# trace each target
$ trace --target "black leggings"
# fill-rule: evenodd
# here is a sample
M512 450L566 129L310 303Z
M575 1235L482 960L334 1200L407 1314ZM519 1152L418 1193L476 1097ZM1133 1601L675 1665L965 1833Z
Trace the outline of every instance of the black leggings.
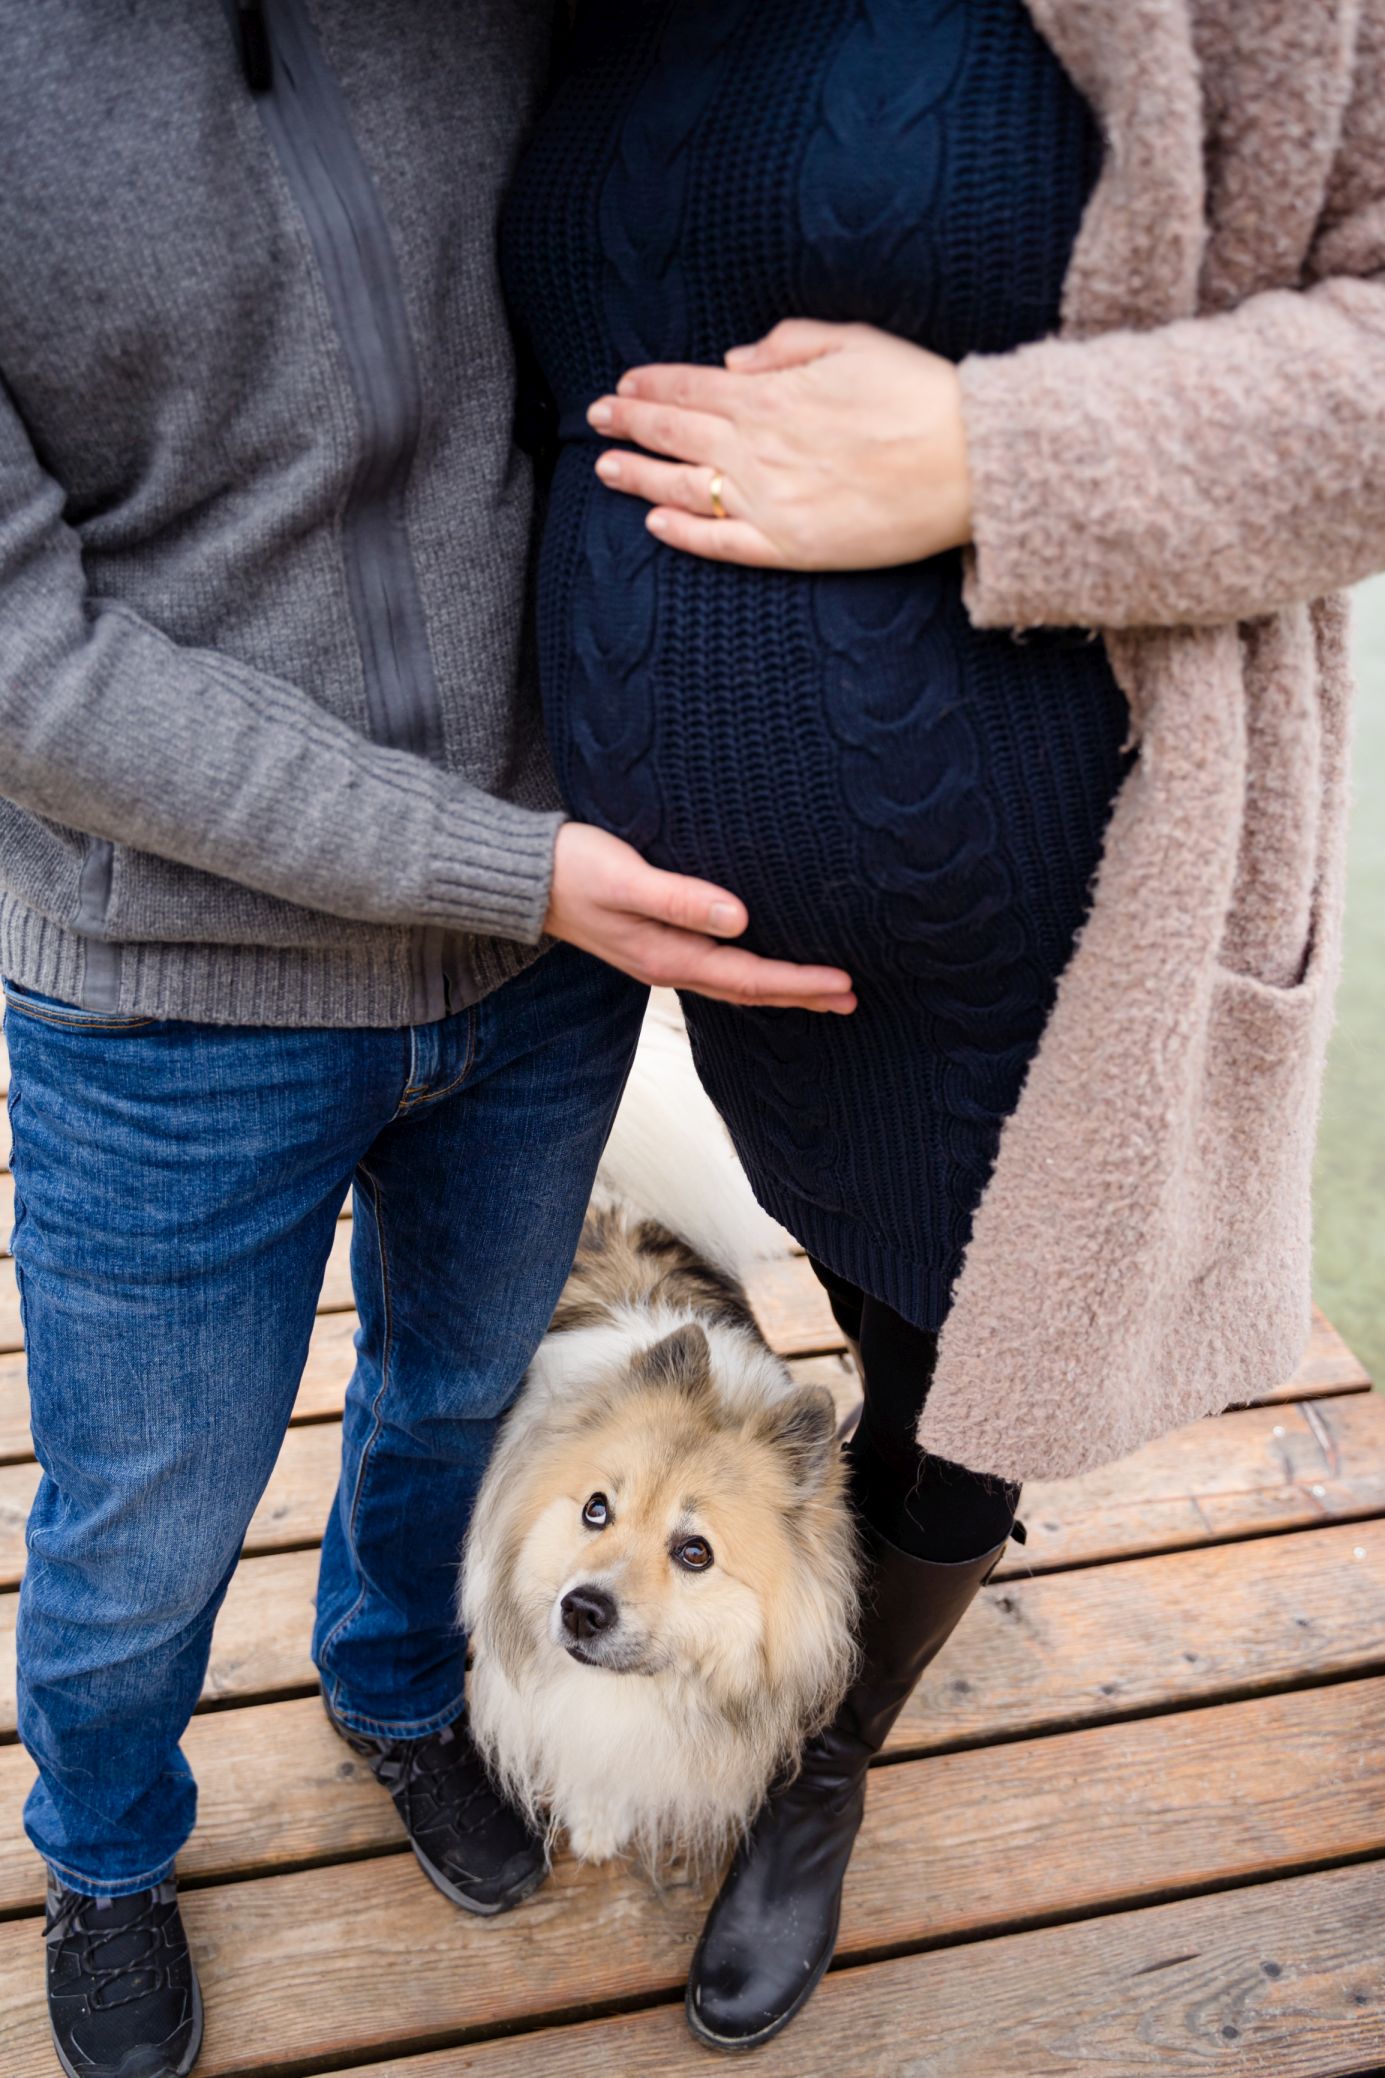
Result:
M1012 1529L1021 1489L923 1452L915 1440L916 1425L936 1366L937 1339L813 1260L813 1270L827 1291L834 1316L846 1336L859 1347L864 1399L862 1415L848 1446L854 1501L860 1515L891 1542L921 1559L952 1564L978 1557L1002 1542Z

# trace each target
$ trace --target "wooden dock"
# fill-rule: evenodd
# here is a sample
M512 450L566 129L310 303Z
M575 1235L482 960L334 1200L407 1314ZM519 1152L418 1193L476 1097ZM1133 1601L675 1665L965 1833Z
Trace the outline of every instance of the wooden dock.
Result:
M851 1876L838 1961L805 2015L751 2066L763 2078L1357 2078L1385 2069L1385 1403L1328 1324L1320 1321L1301 1372L1254 1404L1168 1438L1091 1478L1031 1488L1023 1505L1031 1539L998 1576L907 1709L877 1770ZM325 1726L308 1653L317 1542L333 1491L352 1328L343 1221L293 1425L217 1628L206 1693L185 1745L201 1782L201 1821L180 1868L207 2000L206 2078L346 2072L367 2078L675 2078L713 2068L684 2032L680 1994L705 1898L680 1881L657 1893L636 1876L559 1866L537 1898L496 1923L455 1912L417 1871L386 1797ZM0 2078L47 2078L55 2071L43 2003L40 1869L19 1828L31 1767L15 1740L13 1633L25 1514L34 1486L13 1263L0 1266ZM832 1320L805 1263L772 1265L753 1294L770 1340L798 1366L851 1397L853 1381ZM8 1225L8 1176L0 1172L0 1224Z

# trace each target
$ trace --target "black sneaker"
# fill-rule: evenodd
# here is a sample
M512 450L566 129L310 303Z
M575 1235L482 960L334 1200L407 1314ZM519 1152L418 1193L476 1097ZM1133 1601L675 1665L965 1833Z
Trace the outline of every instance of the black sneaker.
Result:
M477 1915L492 1916L517 1906L539 1886L549 1870L544 1843L494 1788L462 1718L438 1732L409 1741L359 1733L342 1724L327 1705L327 1715L337 1733L365 1760L378 1780L389 1790L421 1868L450 1901Z
M203 2011L197 1975L187 1943L173 1879L132 1896L97 1900L67 1889L50 1872L45 1933L49 2011L56 2053L67 2078L183 2078L192 2070L202 2043Z

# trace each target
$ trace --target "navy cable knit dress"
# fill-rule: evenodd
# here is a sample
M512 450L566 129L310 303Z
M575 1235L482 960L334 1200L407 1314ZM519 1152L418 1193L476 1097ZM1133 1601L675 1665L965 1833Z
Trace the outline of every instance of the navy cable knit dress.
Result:
M976 632L962 609L958 555L882 572L810 575L750 571L696 561L655 543L640 503L600 485L584 409L630 365L656 359L711 362L790 315L871 322L949 356L1001 351L1054 329L1066 263L1100 154L1090 115L1018 0L591 0L579 13L570 66L518 172L503 224L502 265L515 315L558 405L560 445L541 555L539 633L543 703L559 780L572 813L621 834L655 863L727 884L748 903L754 950L850 969L860 1006L850 1019L686 1002L697 1061L763 1203L825 1264L925 1329L942 1322L978 1200L1083 914L1122 760L1126 710L1100 645L1084 637Z

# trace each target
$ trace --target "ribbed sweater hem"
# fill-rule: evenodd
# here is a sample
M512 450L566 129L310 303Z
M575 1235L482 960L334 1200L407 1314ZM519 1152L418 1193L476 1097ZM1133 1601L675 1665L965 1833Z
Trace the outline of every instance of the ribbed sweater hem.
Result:
M749 1175L758 1202L813 1256L833 1272L886 1305L923 1331L939 1332L948 1313L952 1291L961 1270L961 1256L929 1263L889 1248L868 1228L795 1195L754 1167Z
M0 974L24 987L79 1005L156 1018L231 1025L289 1027L400 1027L436 1018L436 1003L420 973L421 931L371 932L372 945L311 948L127 942L116 945L81 937L8 896L0 898ZM460 935L449 941L456 954L452 964L466 974L465 1002L479 1001L529 966L545 948L502 938ZM118 983L111 1003L106 981L113 962L118 964Z

